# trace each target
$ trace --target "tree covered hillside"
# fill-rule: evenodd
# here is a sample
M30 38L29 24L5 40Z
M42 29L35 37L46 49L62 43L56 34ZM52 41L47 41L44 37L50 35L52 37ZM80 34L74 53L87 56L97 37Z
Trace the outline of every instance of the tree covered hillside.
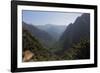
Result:
M31 60L34 61L48 60L50 57L50 52L42 46L40 42L33 36L32 35L30 32L27 32L29 31L24 28L23 29L23 53L28 50L34 54ZM24 57L24 56L23 55L23 57Z
M52 32L49 31L50 29L48 31L50 32L47 32L47 29L45 31L36 27L37 26L27 24L24 22L22 22L23 26L22 25L23 29L22 28L23 34L22 35L23 41L23 57L24 61L46 61L63 60L70 60L85 59L89 59L90 57L90 14L86 13L82 14L81 16L76 19L74 23L70 23L66 28L61 34L63 34L59 37L60 38L55 40L55 37L54 38L51 34ZM55 30L57 29L53 29L53 31ZM55 36L56 36L56 34L54 35ZM54 34L54 31L53 33ZM26 59L28 60L25 60Z
M56 52L58 55L64 55L65 52L67 55L67 59L69 55L70 57L71 55L72 59L86 59L90 57L90 15L87 13L86 13L76 19L76 21L72 24L73 23L69 24L69 25L66 29L63 34L60 38L57 44L57 47L62 49L60 49L60 50ZM68 52L69 51L71 52Z

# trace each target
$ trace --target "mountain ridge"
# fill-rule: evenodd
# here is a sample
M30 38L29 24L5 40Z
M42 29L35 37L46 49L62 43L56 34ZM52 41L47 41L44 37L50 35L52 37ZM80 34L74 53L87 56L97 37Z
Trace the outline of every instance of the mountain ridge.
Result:
M47 32L48 33L57 40L58 40L60 36L61 36L64 31L66 27L66 25L58 25L50 24L47 24L43 25L36 25L36 27Z
M90 40L90 15L88 13L84 13L84 14L77 18L73 24L72 23L68 25L66 29L60 38L58 42L60 42L61 46L58 46L64 48L63 51L66 50L68 50L66 49L71 47L75 44L79 42L81 42L79 41L84 39L85 40Z
M29 32L31 32L32 35L35 36L36 38L39 39L43 46L44 45L45 47L50 47L52 44L54 40L53 37L50 35L48 33L42 30L38 29L38 28L32 25L30 25L23 22L23 27L26 28ZM47 42L49 42L47 43ZM48 43L50 43L48 44ZM49 45L50 44L50 45Z

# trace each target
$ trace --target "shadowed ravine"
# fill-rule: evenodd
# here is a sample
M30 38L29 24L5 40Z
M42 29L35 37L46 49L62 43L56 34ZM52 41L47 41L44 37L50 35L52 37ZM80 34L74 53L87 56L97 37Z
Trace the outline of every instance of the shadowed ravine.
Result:
M22 30L23 34L22 39L23 37L23 62L38 61L47 61L64 60L70 60L85 59L89 59L90 57L90 15L86 13L77 18L75 22L68 25L69 26L63 27L63 25L60 29L60 27L49 26L51 28L47 29L47 26L36 26L28 24L24 22L21 24L23 24L23 28ZM57 31L60 33L58 35ZM59 30L61 29L61 31L58 31ZM55 39L56 37L58 38L56 39ZM49 30L51 29L52 31ZM57 34L55 34L56 32ZM60 36L58 37L56 36Z

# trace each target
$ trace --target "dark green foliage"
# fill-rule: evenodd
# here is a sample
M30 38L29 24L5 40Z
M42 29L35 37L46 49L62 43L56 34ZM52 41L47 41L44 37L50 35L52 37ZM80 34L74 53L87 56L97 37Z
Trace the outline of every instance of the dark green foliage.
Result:
M72 24L73 23L69 24L69 25L66 29L61 37L58 42L60 43L61 47L62 49L63 47L63 51L71 47L72 47L73 44L80 42L81 39L85 39L89 40L90 38L90 15L87 13L84 14L76 19L76 21Z
M23 53L25 50L29 50L34 53L33 60L33 61L46 60L50 57L50 54L48 50L44 48L41 44L36 38L31 35L31 33L27 32L29 31L24 28L23 29Z
M31 33L29 33L24 27L23 30L23 38L22 36L23 40L23 51L27 50L31 50L32 47L34 49L37 48L41 49L42 47L42 46L36 38L31 35Z
M23 53L26 50L30 50L34 55L32 59L32 61L47 61L64 60L68 60L85 59L89 59L90 57L90 15L88 14L83 14L82 16L78 17L74 23L69 24L64 32L58 41L54 40L54 38L50 36L47 32L41 30L32 25L29 25L23 22L23 27L22 32L23 30L23 37L22 35L23 41Z
M90 41L88 40L82 40L78 43L73 45L73 47L68 49L69 50L65 51L63 56L61 57L64 59L70 60L71 58L72 60L79 59L89 59L90 57Z
M39 39L37 39L33 36L32 36L30 32L24 28L23 29L23 38L22 36L23 40L23 52L27 50L30 50L34 55L32 59L32 61L45 61L54 60L58 60L59 58L54 54L50 52L51 51L46 48L44 48L38 40Z
M54 42L55 40L56 39L52 39L54 38L45 31L40 29L39 30L36 26L28 24L27 24L24 22L21 23L23 24L22 27L26 29L30 32L32 36L36 37L39 41L39 43L40 41L42 45L46 48L50 48Z

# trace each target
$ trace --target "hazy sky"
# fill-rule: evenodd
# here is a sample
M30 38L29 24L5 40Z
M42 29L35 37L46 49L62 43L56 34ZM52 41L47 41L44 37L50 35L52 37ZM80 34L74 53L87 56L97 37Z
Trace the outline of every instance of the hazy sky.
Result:
M57 25L67 25L74 22L78 16L82 15L82 13L69 13L65 12L67 13L61 12L51 12L39 11L35 11L23 10L22 13L23 19L22 20L27 23L29 24L38 25L52 24Z

